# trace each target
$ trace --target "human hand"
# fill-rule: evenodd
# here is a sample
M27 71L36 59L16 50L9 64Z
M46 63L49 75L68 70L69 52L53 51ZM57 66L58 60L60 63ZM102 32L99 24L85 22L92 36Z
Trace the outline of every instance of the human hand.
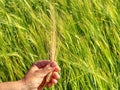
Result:
M35 62L30 69L23 79L24 84L25 82L26 88L28 90L41 90L45 87L43 86L46 86L50 87L57 83L57 81L60 77L58 73L60 71L60 67L58 66L56 62L48 60L42 60L44 61ZM52 75L49 82L47 84L46 82L46 78L49 73L51 73L52 71Z

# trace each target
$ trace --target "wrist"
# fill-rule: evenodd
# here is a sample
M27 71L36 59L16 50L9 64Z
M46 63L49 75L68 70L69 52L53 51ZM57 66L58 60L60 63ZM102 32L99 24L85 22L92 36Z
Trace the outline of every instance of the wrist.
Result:
M20 83L19 84L21 88L20 90L28 90L27 86L24 80L23 79L16 82Z
M37 90L37 89L32 87L31 89L31 86L33 85L28 85L28 83L26 83L25 79L20 80L18 81L21 85L21 89L19 90ZM42 90L41 88L40 90Z

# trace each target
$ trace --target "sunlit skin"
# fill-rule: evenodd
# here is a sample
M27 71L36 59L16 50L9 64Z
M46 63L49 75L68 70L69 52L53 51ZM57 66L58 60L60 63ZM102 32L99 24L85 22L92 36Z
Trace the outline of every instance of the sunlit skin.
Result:
M56 62L47 60L43 60L43 61L36 62L32 65L30 69L23 79L22 79L18 81L12 82L8 82L0 83L0 90L41 90L45 87L51 87L56 84L57 84L57 80L61 78L60 77L58 73L60 71L60 67L58 66ZM49 82L47 84L46 82L46 78L49 73L52 73L52 75Z

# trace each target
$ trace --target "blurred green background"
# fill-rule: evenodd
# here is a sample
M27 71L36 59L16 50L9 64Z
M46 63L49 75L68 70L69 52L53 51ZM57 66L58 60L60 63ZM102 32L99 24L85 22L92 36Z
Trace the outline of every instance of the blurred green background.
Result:
M59 83L49 90L120 90L120 0L0 0L0 82L18 80L22 78L34 62L40 60L44 60L49 59L49 51L50 47L49 43L51 34L52 26L52 22L50 16L51 11L50 10L50 3L54 7L56 24L57 32L57 61L61 68L61 73L60 71L61 79L57 82Z

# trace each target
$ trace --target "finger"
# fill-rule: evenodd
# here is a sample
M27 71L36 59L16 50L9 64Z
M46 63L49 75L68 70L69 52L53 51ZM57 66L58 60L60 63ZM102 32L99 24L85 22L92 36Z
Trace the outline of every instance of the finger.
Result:
M56 79L60 79L60 75L56 72L53 72L52 77L52 78Z
M56 66L54 71L57 72L59 72L61 69L58 65Z
M41 69L40 68L37 72L39 76L40 74L40 77L44 77L50 73L50 72L54 71L55 68L50 66L50 64L48 64L45 68Z
M52 61L50 62L52 67L55 67L55 71L57 72L61 70L61 69L55 61Z
M50 64L51 61L49 60L42 60L44 61L39 61L34 63L30 69L30 71L35 71L39 69L44 68L46 65Z
M46 86L51 87L52 85L52 83L48 83L48 85Z
M55 84L57 84L57 80L56 79L52 79L47 85L49 87L51 87Z
M43 61L38 61L33 64L34 66L35 64L38 68L42 68L49 64L51 61L49 60L41 60Z
M57 80L56 79L52 79L51 83L52 81L52 84L57 84Z

